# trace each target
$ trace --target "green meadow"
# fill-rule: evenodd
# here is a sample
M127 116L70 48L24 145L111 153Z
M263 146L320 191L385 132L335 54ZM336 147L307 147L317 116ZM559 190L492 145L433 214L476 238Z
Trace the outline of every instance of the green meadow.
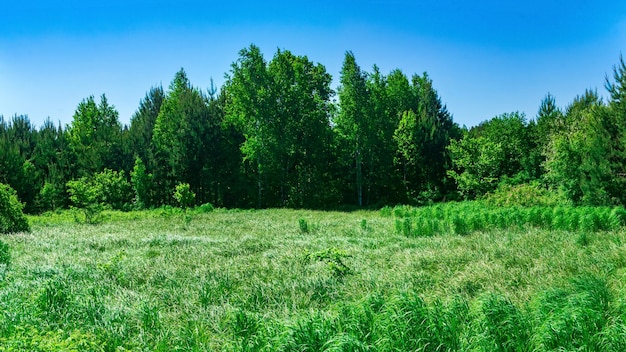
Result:
M186 213L173 207L137 212L105 212L97 225L76 222L71 210L29 217L32 232L0 236L0 351L546 351L551 350L626 351L626 212L621 208L561 207L497 208L481 202L463 202L419 208L401 207L349 212L276 209L264 210L233 210L197 208Z

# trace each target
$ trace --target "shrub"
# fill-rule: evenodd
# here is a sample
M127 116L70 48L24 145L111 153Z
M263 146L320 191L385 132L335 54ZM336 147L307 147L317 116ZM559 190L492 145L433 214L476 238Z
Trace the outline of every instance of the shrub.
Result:
M174 198L181 208L186 209L192 206L195 200L196 194L192 191L191 191L189 183L179 183L176 187L175 191L173 196Z
M11 259L9 246L4 242L0 240L0 265L3 265L8 266L10 263Z
M502 184L493 192L486 195L485 200L490 204L495 206L504 207L520 206L524 207L541 206L552 206L569 203L564 196L553 191L546 189L535 183L525 184L516 185Z
M131 173L131 179L133 190L135 194L134 202L136 207L140 209L146 208L151 205L150 194L150 187L152 180L152 174L147 173L146 168L141 158L137 157L135 163L133 170Z
M212 212L214 209L213 205L209 203L204 203L197 208L197 212L201 213L205 213Z
M8 185L0 183L0 233L12 233L25 231L29 231L30 229L28 222L23 212L24 205L18 200L16 191Z
M118 210L123 210L128 208L130 201L130 191L131 187L125 176L124 171L117 172L106 168L105 170L90 177L83 177L79 179L68 181L67 186L70 200L75 208L82 210L85 222L91 224L96 223L101 219L100 215L105 208L110 208Z
M80 178L80 179L68 181L67 185L69 196L74 208L82 210L85 222L91 224L97 223L100 219L100 215L104 208L101 186L96 183L92 180L85 177ZM77 217L76 221L80 221Z

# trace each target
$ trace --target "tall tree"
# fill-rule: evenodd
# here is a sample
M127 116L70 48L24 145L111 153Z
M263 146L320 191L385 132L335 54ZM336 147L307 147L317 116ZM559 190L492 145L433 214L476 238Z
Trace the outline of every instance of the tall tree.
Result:
M209 158L213 155L213 147L212 143L219 128L219 122L211 116L206 99L200 90L191 86L185 72L182 68L176 75L169 88L169 92L162 104L155 124L152 142L155 150L155 160L162 166L154 170L154 182L158 184L158 204L168 204L173 202L171 195L176 185L180 183L189 183L191 188L198 196L195 201L202 202L206 201L212 191L206 188L206 183L216 177L212 173L212 165Z
M303 207L322 206L327 200L325 196L330 194L328 185L329 181L327 167L330 163L332 134L330 126L330 96L334 93L330 88L331 77L322 65L311 62L307 57L294 55L290 52L278 50L268 67L268 72L271 82L272 99L270 105L274 119L268 127L266 144L270 152L266 161L269 169L277 173L276 181L281 198L280 205ZM324 188L327 192L318 192Z
M240 51L238 60L232 64L230 73L227 77L226 88L227 93L226 116L229 125L235 126L243 135L244 139L241 145L241 149L247 168L256 179L256 206L260 208L266 205L264 198L265 175L266 171L264 167L268 152L266 138L268 133L267 128L271 124L267 122L271 117L268 106L271 100L270 83L270 78L267 71L267 64L259 48L255 44Z
M453 123L451 116L441 101L432 85L432 81L425 72L422 76L414 75L412 81L412 88L417 105L417 109L405 111L394 134L394 139L397 144L397 164L401 167L407 200L414 202L432 201L442 199L447 192L446 171L448 156L446 150L451 138L458 138L460 132L457 125Z
M364 160L370 159L367 154L369 150L371 139L367 132L369 112L369 93L367 89L366 76L357 63L353 53L349 51L346 52L341 72L340 83L340 87L338 91L339 99L339 113L335 121L336 127L340 140L345 143L353 160L351 173L355 180L357 202L358 206L363 206L363 186L364 182L363 169Z
M113 105L109 105L107 97L103 94L98 105L92 95L79 103L68 130L69 146L76 157L78 176L89 176L95 173L102 171L106 168L117 170L121 169L120 151L121 147L122 127L119 121L119 114Z
M330 164L332 135L330 125L330 97L333 93L330 87L331 78L322 65L311 62L307 57L295 55L288 51L278 50L268 65L257 47L252 46L240 53L241 57L233 66L227 85L227 120L241 132L245 139L242 144L241 151L251 170L257 174L258 198L257 206L281 206L314 207L322 205L331 192L318 192L320 188L327 188L329 177L325 167Z
M156 87L152 87L141 101L138 109L133 115L130 120L129 137L133 155L140 158L145 163L151 166L154 150L151 142L155 124L165 97L165 93L161 85Z

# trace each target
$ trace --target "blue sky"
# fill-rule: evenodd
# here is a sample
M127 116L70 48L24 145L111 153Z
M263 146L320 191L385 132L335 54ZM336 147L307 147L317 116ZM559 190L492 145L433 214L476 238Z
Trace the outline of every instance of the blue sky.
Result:
M443 101L459 124L471 126L505 112L520 111L533 119L543 97L549 92L556 96L557 104L564 106L587 88L595 88L604 96L604 77L611 72L626 44L626 1L491 1L440 0L436 1L367 0L363 1L240 1L236 2L139 0L115 1L33 1L3 2L0 20L0 115L28 114L32 122L39 126L49 115L55 122L70 123L76 106L85 97L104 94L120 113L120 121L127 123L150 87L161 84L166 88L176 72L183 66L194 86L208 89L211 77L219 87L239 50L253 43L259 46L269 61L278 47L324 64L337 83L345 51L352 50L359 65L368 72L375 63L386 73L397 67L407 74L428 72Z

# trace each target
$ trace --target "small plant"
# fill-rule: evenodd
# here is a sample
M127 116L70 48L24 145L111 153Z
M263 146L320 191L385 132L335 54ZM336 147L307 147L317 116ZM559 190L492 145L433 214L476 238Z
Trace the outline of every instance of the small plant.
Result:
M196 208L196 212L201 213L205 213L212 212L214 209L213 205L210 203L205 203Z
M54 277L47 282L38 296L37 303L40 309L44 312L52 315L53 320L54 319L63 315L71 301L72 294L70 286L66 277Z
M2 265L9 266L9 265L11 261L10 249L8 245L0 239L0 265Z
M81 210L84 216L84 222L91 224L97 224L101 219L101 214L104 209L102 190L101 185L97 184L94 180L84 177L76 180L68 181L67 184L68 191L73 208ZM81 222L81 218L75 217L76 222Z
M16 191L6 184L0 183L0 233L12 233L31 230L27 220L23 213L23 204L19 202Z
M173 197L181 208L186 209L192 206L195 200L196 194L192 191L191 191L189 183L179 183L176 187Z
M193 205L196 196L194 192L190 190L190 185L187 183L179 183L176 187L173 197L184 211L183 215L184 225L184 229L187 229L193 218L191 214L189 214L188 209Z
M307 253L306 258L308 260L312 260L324 262L326 263L329 270L333 276L338 277L344 277L352 272L350 268L344 263L344 259L351 257L346 251L340 249L334 248L330 248L328 249L319 251L312 253Z
M300 218L299 221L299 227L301 232L304 233L309 233L310 230L309 227L308 223L306 219Z
M366 219L362 219L360 223L360 226L361 230L366 231L369 229L367 222L367 220Z
M584 247L585 247L590 243L590 239L587 233L588 232L582 231L578 236L576 239L576 243L581 246Z

